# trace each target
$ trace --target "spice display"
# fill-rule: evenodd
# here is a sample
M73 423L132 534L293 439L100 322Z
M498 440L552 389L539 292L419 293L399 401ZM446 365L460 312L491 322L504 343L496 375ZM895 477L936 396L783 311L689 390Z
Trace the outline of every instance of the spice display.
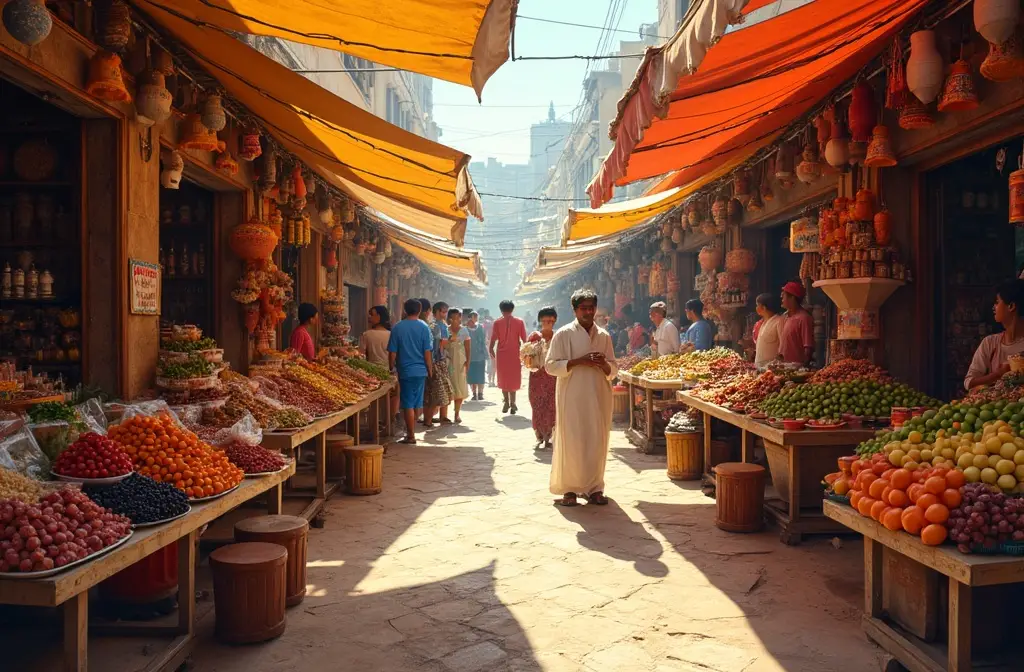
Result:
M238 485L243 477L242 472L228 461L225 455L199 440L195 435L182 428L169 416L152 417L139 415L130 418L110 427L109 436L120 443L132 458L138 472L155 480L170 483L187 494L191 498L200 498L218 495Z
M130 522L127 518L113 513L95 503L80 490L64 488L44 497L38 505L11 499L0 501L0 525L4 526L0 536L0 572L19 572L40 571L62 567L74 561L83 559L115 543L130 533Z
M342 406L319 392L278 374L269 374L265 376L259 376L253 379L260 384L260 391L272 397L282 403L293 406L314 417L320 417L340 410Z
M175 362L163 361L158 368L158 376L170 379L180 379L197 378L212 375L215 366L204 358L197 356L193 356L184 361Z
M782 386L784 379L767 370L759 375L748 373L742 374L717 382L708 381L700 384L693 390L693 394L699 398L709 402L721 405L729 403L738 409L757 404L769 396L779 391Z
M710 372L709 366L714 362L724 358L730 358L739 359L739 355L730 349L722 347L717 347L704 351L696 351L680 354L667 355L654 359L641 361L629 371L634 375L640 375L652 380L670 380L682 378L691 379L697 379L707 377Z
M106 478L130 473L133 469L133 464L127 453L107 437L91 432L81 435L81 436L58 456L52 468L54 473L73 478Z
M161 349L171 352L182 353L189 353L202 351L206 350L217 349L217 344L215 340L211 338L206 337L195 341L167 339L161 341Z
M93 501L117 514L128 517L135 525L153 523L183 514L189 510L188 495L167 482L159 482L135 473L123 480L108 487L86 487L85 492Z
M252 445L236 440L223 447L224 452L232 463L243 470L247 474L274 472L283 468L287 463L281 454L256 445Z
M330 378L320 375L305 367L299 366L289 366L284 371L282 375L286 378L310 387L335 402L344 406L357 402L364 395L353 389L345 389L339 385L344 382L332 375Z
M10 500L14 499L29 503L34 503L40 500L45 491L42 485L37 481L5 468L0 467L0 500Z
M357 357L347 358L346 362L349 366L360 370L381 381L386 381L390 379L390 373L386 368Z
M827 366L811 375L809 382L813 383L834 382L844 383L859 380L870 380L878 383L885 384L894 382L892 377L882 368L866 360L854 359L842 359Z

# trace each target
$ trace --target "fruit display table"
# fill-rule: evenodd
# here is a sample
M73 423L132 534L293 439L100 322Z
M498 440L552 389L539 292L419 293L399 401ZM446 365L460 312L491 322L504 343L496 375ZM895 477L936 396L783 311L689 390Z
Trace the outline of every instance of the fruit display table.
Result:
M765 512L777 521L781 528L780 537L785 544L799 544L804 534L829 534L841 531L843 527L822 516L820 505L822 499L820 483L825 475L835 470L837 457L851 453L858 444L875 436L873 429L855 429L786 431L697 398L685 391L679 391L676 396L681 402L703 413L704 423L704 463L705 479L714 484L711 443L711 419L716 418L738 428L741 433L742 462L751 462L753 457L753 436L759 437L764 440L769 457L775 497L765 497Z
M649 454L665 452L665 440L663 431L659 432L655 425L655 400L672 399L671 393L680 390L683 384L681 380L651 380L620 371L617 378L628 387L629 410L629 427L625 430L628 440L636 446L639 452ZM643 395L643 404L638 404L636 399Z
M326 456L326 433L345 421L349 424L348 433L354 437L356 445L360 443L360 414L364 411L369 411L369 424L373 443L380 443L380 423L382 410L385 421L385 433L391 434L391 420L389 394L395 385L391 380L356 403L339 412L317 419L312 423L300 429L264 432L262 444L265 448L278 451L288 456L293 456L298 446L311 441L314 454L313 488L302 487L290 481L284 495L291 499L312 500L296 514L308 519L313 527L323 527L322 511L325 503L337 490L339 484L327 481Z
M0 579L0 604L42 607L63 607L63 669L68 672L83 672L88 669L88 636L90 629L96 631L98 624L89 622L89 590L101 582L169 544L178 543L178 621L176 625L150 624L144 622L114 623L101 628L114 635L174 636L168 650L153 653L152 661L146 669L152 672L177 669L189 655L195 640L196 606L195 574L197 538L202 528L232 509L264 493L268 494L268 513L280 511L282 483L294 473L294 462L280 472L263 477L246 479L235 489L216 499L201 503L193 503L191 513L181 518L155 527L137 528L127 542L94 560L50 577L38 579ZM31 669L33 663L25 661L26 667L15 660L7 660L12 669ZM114 661L94 664L93 669L116 669ZM8 651L18 651L17 643L11 642Z
M891 531L872 519L861 515L848 506L825 500L822 510L828 518L864 536L864 583L865 605L862 626L867 636L898 660L904 667L915 672L968 672L976 667L987 670L1021 670L1019 655L1003 649L1006 642L1018 637L1011 624L1002 640L1003 646L981 645L980 639L988 635L988 627L998 627L998 621L984 625L985 610L971 608L986 597L985 587L999 586L999 592L1024 589L1024 558L1005 555L964 555L951 545L925 546L918 538L900 531ZM907 583L907 572L915 572L914 568L920 568L923 577L916 584L932 584L936 589L931 594L942 595L937 579L945 576L948 580L947 596L943 604L927 595L916 603L918 620L937 620L944 607L948 612L945 642L934 632L912 634L913 627L888 613L883 604L884 595L891 594L893 584ZM1004 596L993 609L998 620L1008 620ZM883 552L893 557L896 562L883 562ZM972 654L972 645L979 651Z

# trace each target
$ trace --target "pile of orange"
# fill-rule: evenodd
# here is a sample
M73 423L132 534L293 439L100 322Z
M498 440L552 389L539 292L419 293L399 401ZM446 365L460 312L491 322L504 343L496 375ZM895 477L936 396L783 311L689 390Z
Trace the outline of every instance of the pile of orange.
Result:
M913 470L892 467L884 454L876 454L870 459L859 460L852 465L853 483L849 493L850 503L861 515L872 518L893 531L904 531L919 536L924 544L936 546L945 542L948 533L946 524L951 510L960 505L961 499L960 489L966 481L963 472L943 466L923 467Z
M202 441L194 434L178 425L174 419L168 416L153 417L147 416L135 416L109 428L108 437L119 443L132 459L137 472L158 481L170 483L193 499L203 498L218 495L238 485L244 477L244 472L229 461L225 453L216 450Z

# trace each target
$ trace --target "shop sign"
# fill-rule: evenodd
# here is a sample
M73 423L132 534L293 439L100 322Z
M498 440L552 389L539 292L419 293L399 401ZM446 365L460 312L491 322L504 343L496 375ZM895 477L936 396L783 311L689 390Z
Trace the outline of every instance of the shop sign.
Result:
M159 265L137 260L129 259L130 292L130 310L131 314L160 315L161 287L161 270Z
M801 217L791 223L790 228L790 252L795 253L805 253L820 252L819 228L816 221L806 217Z

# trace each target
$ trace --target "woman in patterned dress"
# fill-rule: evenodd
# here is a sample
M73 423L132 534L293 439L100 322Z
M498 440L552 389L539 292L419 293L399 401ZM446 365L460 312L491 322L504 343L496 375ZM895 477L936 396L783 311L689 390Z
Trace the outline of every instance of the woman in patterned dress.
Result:
M556 379L542 367L538 370L530 372L529 385L529 399L532 410L532 424L537 440L536 449L544 448L552 449L551 441L556 421L555 392ZM528 340L532 342L543 340L549 344L554 334L554 326L557 320L557 311L552 307L545 307L538 312L540 331L533 332Z
M448 312L449 339L446 356L449 368L449 376L452 387L452 398L454 402L454 423L461 423L460 411L464 400L469 397L469 387L467 378L469 365L471 344L469 331L467 327L462 326L462 313L459 309L451 308Z

